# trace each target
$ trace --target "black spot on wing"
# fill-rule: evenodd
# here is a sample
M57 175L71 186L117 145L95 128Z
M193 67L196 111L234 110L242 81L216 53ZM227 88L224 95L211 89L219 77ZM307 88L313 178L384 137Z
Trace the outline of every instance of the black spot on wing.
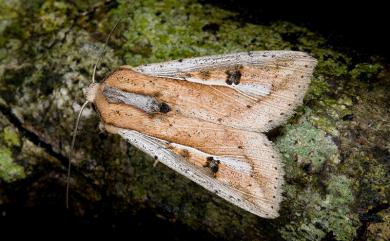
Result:
M218 172L219 168L220 161L215 159L212 157L208 157L206 158L206 162L204 166L205 167L209 167L210 169L214 175L215 178L215 174Z
M159 106L159 112L163 113L167 113L171 111L171 107L167 104L163 102L164 103L160 103Z
M228 70L225 72L227 76L226 81L227 84L230 85L234 84L237 85L240 83L241 75L242 77L241 70L242 66L238 66L231 70Z
M218 160L213 160L209 165L209 166L213 173L217 173L219 168L219 165L220 161Z

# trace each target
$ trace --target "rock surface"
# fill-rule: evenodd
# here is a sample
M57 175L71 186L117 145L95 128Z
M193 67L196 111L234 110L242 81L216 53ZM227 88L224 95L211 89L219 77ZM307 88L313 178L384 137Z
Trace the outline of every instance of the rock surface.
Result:
M286 177L285 197L279 218L274 220L262 219L233 206L162 165L153 168L153 160L117 137L98 131L98 118L91 105L84 111L76 144L71 180L70 215L83 218L94 217L107 212L114 216L137 217L146 210L154 216L191 231L204 233L209 238L252 240L353 240L388 240L390 236L389 194L390 142L390 67L379 57L360 58L328 47L326 39L305 28L286 22L275 22L265 25L256 25L240 21L234 13L191 0L145 1L57 1L49 0L43 1L0 0L0 208L4 215L9 207L35 207L43 203L65 208L65 181L71 135L76 115L84 100L82 89L89 84L93 65L108 33L119 18L124 19L112 37L97 74L97 79L101 81L109 71L123 64L135 66L142 64L189 57L242 51L288 49L308 52L319 60L305 103L287 124L268 134L284 157Z

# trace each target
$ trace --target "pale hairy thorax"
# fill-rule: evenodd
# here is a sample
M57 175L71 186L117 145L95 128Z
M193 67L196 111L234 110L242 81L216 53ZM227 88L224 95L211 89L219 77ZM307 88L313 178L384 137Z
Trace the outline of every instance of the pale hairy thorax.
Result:
M283 176L283 166L280 156L271 143L263 133L285 122L302 102L310 81L316 60L305 53L292 51L257 51L250 52L194 58L141 66L137 67L123 66L114 71L101 83L92 85L85 91L88 101L93 102L100 116L103 125L107 131L121 136L135 146L157 160L228 201L248 211L265 218L277 218L281 199Z

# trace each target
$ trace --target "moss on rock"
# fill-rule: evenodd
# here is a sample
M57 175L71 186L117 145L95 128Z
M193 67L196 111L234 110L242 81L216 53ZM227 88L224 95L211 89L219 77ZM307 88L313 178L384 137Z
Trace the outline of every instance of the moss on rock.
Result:
M22 179L26 176L24 168L14 159L14 150L19 149L21 144L20 137L16 130L11 126L6 126L7 122L1 114L0 116L1 120L0 121L0 130L2 130L0 133L0 184L2 180L9 183Z
M11 126L6 126L8 127L3 128L3 130L0 137L3 141L5 145L10 147L15 146L20 146L21 144L20 136L19 135L15 129L10 127Z
M286 187L288 198L294 200L295 204L295 215L291 216L291 221L280 229L282 236L287 240L323 240L327 234L332 234L336 240L352 240L356 235L356 231L359 226L358 215L350 210L350 206L354 201L353 191L351 181L345 175L331 175L328 179L322 181L326 190L319 190L313 182L310 182L305 189L299 190Z
M6 182L12 182L25 177L25 173L23 167L15 163L12 157L12 153L10 149L8 149L5 147L0 146L0 179L1 179Z
M41 181L35 190L44 188L44 182L56 182L63 188L66 171L66 158L75 115L84 100L81 89L90 83L91 70L107 34L119 17L125 20L114 34L97 73L97 79L101 80L112 69L123 64L134 65L190 57L241 51L287 49L305 51L320 60L303 105L284 127L279 128L281 134L276 137L276 146L283 155L286 172L285 198L280 218L272 221L258 218L224 201L162 165L152 168L153 160L131 147L119 138L97 131L98 119L92 108L88 107L83 116L75 154L71 186L71 204L75 213L80 215L90 210L109 210L120 214L129 210L133 213L146 208L170 222L179 222L193 229L206 231L216 238L254 240L262 239L317 240L328 238L350 240L365 232L374 237L373 231L382 232L376 236L387 237L386 229L380 228L387 220L384 211L389 204L389 160L390 142L389 85L390 70L378 56L364 59L329 48L325 39L305 28L286 22L275 22L265 25L249 24L237 18L238 14L192 0L147 1L129 0L107 1L23 1L0 1L0 104L4 120L18 120L18 124L8 122L2 125L0 153L0 176L11 185L27 175L35 182ZM376 223L365 219L375 211L384 218Z

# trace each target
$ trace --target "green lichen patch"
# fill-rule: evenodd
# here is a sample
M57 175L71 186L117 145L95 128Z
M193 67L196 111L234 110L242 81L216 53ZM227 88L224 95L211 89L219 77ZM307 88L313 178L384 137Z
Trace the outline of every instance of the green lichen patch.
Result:
M0 130L3 129L0 133L0 180L2 180L9 183L17 180L22 179L26 176L24 168L17 161L15 155L20 148L22 144L18 133L14 127L10 125L10 123L5 119L3 115L0 114Z
M293 125L291 124L287 125L285 129L285 135L277 140L276 145L280 151L287 163L285 167L287 176L294 177L303 175L304 170L308 173L312 173L319 172L327 161L333 164L339 162L338 152L338 148L332 140L330 136L327 136L325 132L312 125L309 121L303 119L298 123Z
M297 192L297 190L292 188L287 188L287 197L293 199L296 206L289 218L289 223L280 229L282 236L287 240L322 240L326 235L330 235L337 240L352 240L356 235L356 231L359 226L358 215L351 212L350 207L354 200L352 190L351 180L343 175L332 175L326 180L324 180L325 186L325 194L321 194L315 186L309 184L304 190Z
M390 211L388 207L387 209L380 212L378 214L380 221L378 221L370 223L368 227L367 240L378 241L383 241L390 240Z
M344 175L336 174L331 174L333 170L337 170L340 165L339 148L329 135L324 131L315 127L311 122L306 119L310 115L310 110L306 108L306 115L297 123L287 125L284 130L285 134L276 141L276 145L282 154L285 161L286 184L285 191L286 199L283 206L288 204L284 216L289 217L287 223L280 230L281 235L287 240L320 240L329 234L339 240L349 240L354 237L359 226L357 215L351 208L351 204L354 202L353 187L351 180Z
M21 179L23 179L25 176L24 168L21 166L15 163L13 159L11 150L5 147L1 146L0 147L0 179L6 182L12 182Z
M126 18L130 18L127 29L124 33L127 41L120 47L125 53L126 63L130 65L135 66L146 63L206 55L236 52L241 51L269 49L287 49L291 46L282 40L278 32L269 27L261 26L250 24L241 24L234 20L234 13L206 5L201 5L195 1L135 1L131 4L135 7L131 11L130 16L128 13L128 1L120 1L118 12L126 14Z
M15 146L17 147L21 145L21 141L19 135L16 130L12 128L9 126L8 126L4 128L2 133L1 134L0 138L3 140L4 144L10 147Z
M69 3L57 1L45 1L40 8L39 16L41 19L43 23L42 28L42 30L47 32L51 32L60 28L67 22L68 15L70 14L73 9Z
M378 75L382 69L383 67L381 64L377 63L360 63L355 65L354 70L353 68L350 72L352 78L365 81L375 81Z

